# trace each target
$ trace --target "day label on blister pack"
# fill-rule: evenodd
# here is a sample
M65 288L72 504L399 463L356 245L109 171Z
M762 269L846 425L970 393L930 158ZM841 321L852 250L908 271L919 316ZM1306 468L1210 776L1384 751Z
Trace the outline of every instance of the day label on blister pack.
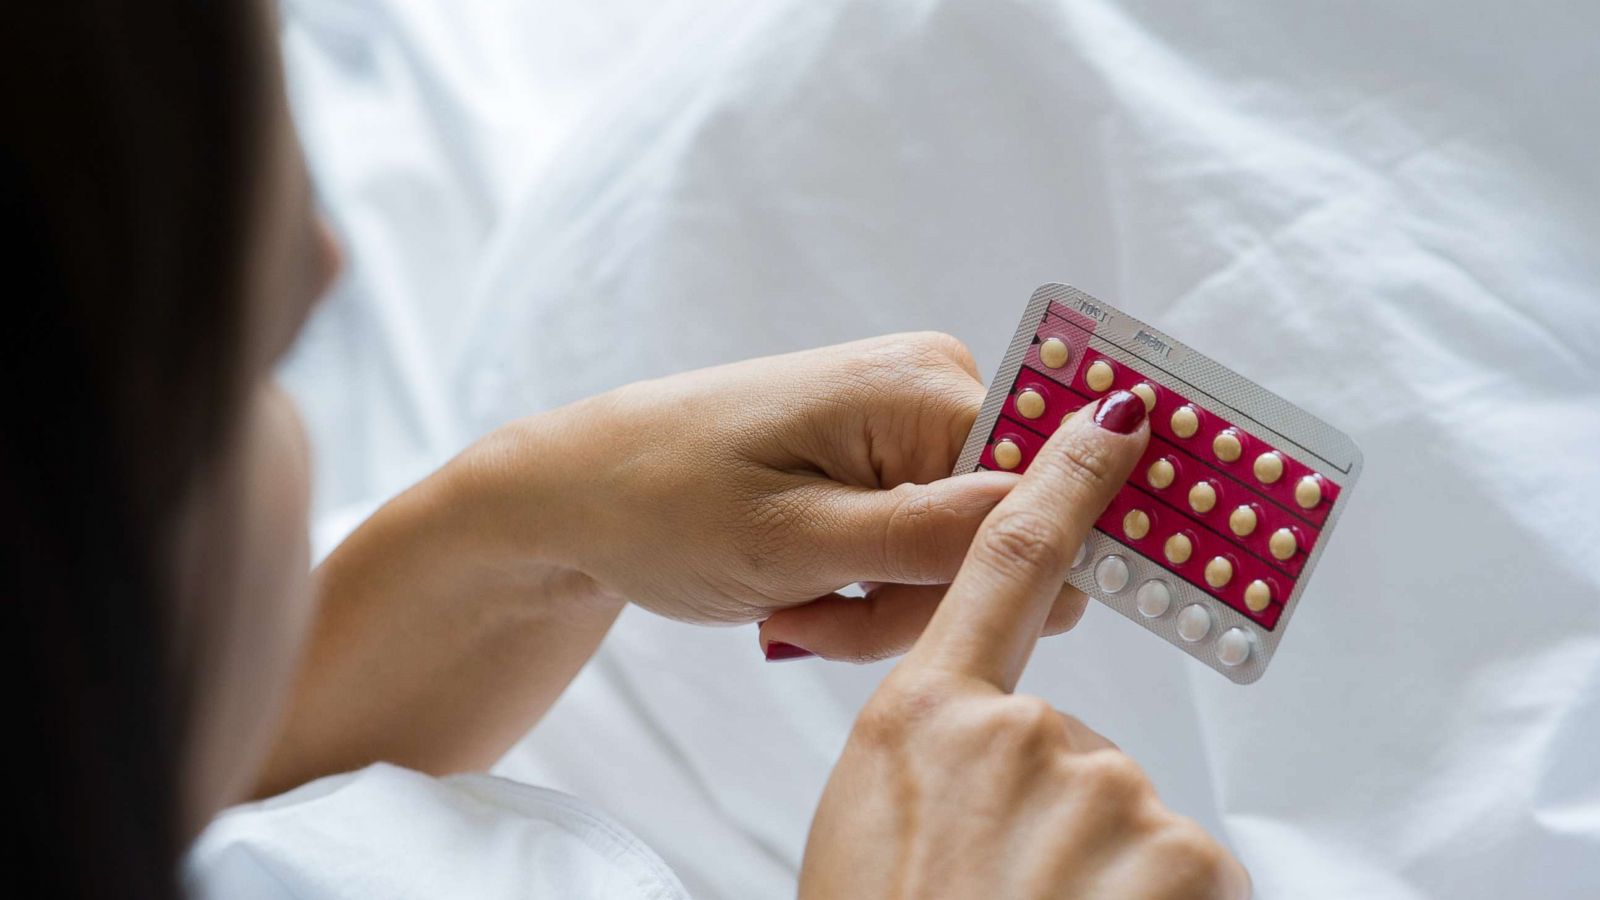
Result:
M1023 472L1050 434L1070 413L1116 390L1130 390L1145 402L1152 440L1127 483L1111 502L1075 559L1068 582L1240 684L1259 680L1270 661L1361 470L1362 454L1347 436L1303 410L1150 326L1068 285L1046 284L1034 292L958 461L956 474L982 469Z

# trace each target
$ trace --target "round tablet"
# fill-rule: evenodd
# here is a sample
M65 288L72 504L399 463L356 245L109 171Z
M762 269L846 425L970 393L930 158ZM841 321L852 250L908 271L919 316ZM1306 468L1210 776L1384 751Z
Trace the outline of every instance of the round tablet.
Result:
M1158 580L1149 580L1140 586L1136 594L1136 605L1139 613L1147 618L1156 618L1162 616L1169 610L1172 598L1170 589L1165 582Z
M1193 549L1191 540L1186 534L1178 533L1169 537L1164 545L1164 554L1167 560L1175 565L1181 565L1190 559Z
M1115 555L1105 557L1095 567L1095 580L1100 589L1108 594L1118 593L1126 587L1130 577L1129 567L1122 557Z
M1266 609L1271 601L1271 590L1267 583L1258 579L1251 582L1244 591L1244 598L1246 606L1253 612L1260 612Z
M1322 502L1323 495L1320 477L1313 475L1308 475L1301 478L1296 485L1294 495L1297 503L1301 508L1312 509Z
M1150 517L1144 510L1135 509L1129 511L1123 518L1122 524L1125 535L1132 540L1139 540L1148 535L1150 528Z
M1188 495L1189 504L1196 513L1205 513L1214 508L1217 500L1216 489L1210 481L1201 481L1192 486Z
M1016 468L1021 462L1021 450L1014 442L1008 439L1003 439L994 446L993 454L996 464L1002 468L1008 470Z
M1152 386L1147 383L1140 383L1131 387L1130 391L1141 399L1144 404L1147 413L1153 410L1156 404L1156 394Z
M1147 481L1152 488L1163 489L1170 486L1173 482L1176 474L1174 465L1169 458L1164 457L1154 461L1147 470Z
M1207 564L1204 571L1205 581L1214 588L1221 588L1228 584L1233 575L1233 565L1226 557L1218 556L1211 559Z
M1177 622L1177 630L1180 638L1187 642L1196 642L1204 638L1211 628L1211 615L1202 605L1192 604L1183 609L1179 614Z
M1053 369L1062 367L1070 359L1070 349L1066 343L1058 338L1052 337L1043 341L1039 350L1040 361L1046 366Z
M1251 646L1249 634L1242 629L1237 627L1228 629L1217 641L1217 654L1219 662L1226 666L1233 667L1243 663L1249 657Z
M1258 523L1257 513L1253 507L1246 505L1240 505L1229 515L1229 526L1231 531L1239 537L1245 537L1254 532Z
M1043 395L1032 389L1026 389L1017 395L1015 405L1019 414L1028 419L1036 419L1044 413L1046 405Z
M1230 429L1218 433L1213 441L1213 450L1217 458L1225 462L1237 461L1242 453L1242 443L1236 431Z
M1186 405L1176 410L1172 415L1170 421L1171 430L1177 437L1185 439L1192 437L1198 431L1199 420L1197 411L1190 405Z
M1088 556L1087 546L1086 542L1079 546L1073 558L1072 565L1073 569L1081 568L1086 561Z
M1264 484L1272 484L1276 482L1282 477L1284 470L1284 464L1282 456L1273 450L1257 456L1253 466L1253 472L1257 480Z
M1293 557L1298 549L1297 539L1293 531L1288 528L1280 528L1269 537L1269 550L1276 559L1287 560Z
M1098 393L1102 393L1106 391L1112 386L1114 378L1114 371L1111 365L1103 360L1096 360L1088 369L1085 375L1085 380L1089 388Z

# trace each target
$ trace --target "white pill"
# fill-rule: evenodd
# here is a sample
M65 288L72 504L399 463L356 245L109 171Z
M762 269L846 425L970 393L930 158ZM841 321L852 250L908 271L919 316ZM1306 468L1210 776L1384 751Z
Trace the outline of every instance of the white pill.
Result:
M1086 561L1088 556L1087 546L1086 542L1080 545L1075 553L1072 565L1073 569L1081 568Z
M1136 594L1136 605L1140 614L1148 618L1156 618L1165 614L1170 608L1172 598L1170 589L1165 582L1158 580L1150 580L1141 585Z
M1122 557L1114 555L1103 558L1095 568L1095 580L1101 590L1109 594L1116 594L1125 588L1130 578L1130 573L1127 563Z
M1164 457L1154 461L1149 467L1147 473L1147 481L1152 488L1163 489L1170 486L1175 479L1175 467L1169 458Z
M1218 660L1224 665L1231 667L1241 664L1249 657L1251 646L1250 635L1242 629L1237 627L1228 629L1219 639L1217 645L1217 652Z
M1253 472L1257 480L1264 484L1272 484L1277 482L1282 476L1284 472L1284 464L1282 456L1276 451L1264 453L1257 457L1253 465Z
M1234 534L1240 537L1248 536L1256 529L1258 522L1257 512L1251 506L1241 505L1230 514L1229 525Z
M1110 364L1103 360L1098 360L1090 366L1085 375L1085 380L1089 388L1098 393L1103 393L1112 386L1114 379L1114 371Z
M1144 405L1147 413L1153 410L1156 404L1157 397L1153 387L1147 383L1141 383L1132 387L1130 391L1140 398Z
M1062 339L1051 337L1042 342L1039 352L1041 362L1046 366L1053 369L1063 367L1070 357L1070 348Z
M1189 504L1194 511L1200 513L1206 513L1214 508L1217 500L1216 488L1209 482L1201 481L1192 486L1188 496Z
M1016 468L1021 462L1021 450L1014 442L1008 439L1003 439L995 445L993 453L996 464L1002 468L1008 470Z
M1044 398L1036 391L1032 389L1026 389L1017 395L1015 403L1017 411L1026 419L1037 419L1044 413L1046 406Z
M1177 437L1186 439L1191 437L1198 431L1199 421L1197 411L1191 405L1185 405L1174 412L1170 420L1170 426L1173 432Z
M1312 509L1322 502L1323 494L1320 478L1315 475L1307 475L1300 479L1295 488L1295 499L1298 505L1306 509Z
M1217 458L1225 462L1232 462L1238 460L1242 453L1242 443L1236 431L1229 429L1217 434L1213 441L1213 450Z
M1179 614L1177 622L1177 630L1180 638L1187 642L1196 642L1204 638L1211 628L1211 615L1204 607L1198 604L1191 604L1183 609Z
M1138 540L1142 539L1149 533L1151 521L1148 514L1144 510L1135 509L1130 511L1124 516L1122 525L1125 534L1129 539Z

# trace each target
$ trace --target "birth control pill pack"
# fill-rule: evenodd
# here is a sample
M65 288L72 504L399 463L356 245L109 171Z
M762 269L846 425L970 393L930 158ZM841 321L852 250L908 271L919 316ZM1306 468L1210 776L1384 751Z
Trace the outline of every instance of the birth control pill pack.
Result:
M1069 583L1240 684L1255 682L1264 674L1361 471L1362 454L1347 436L1308 413L1134 317L1065 284L1047 284L1035 290L954 471L959 474L981 469L1022 473L1053 430L1072 412L1116 390L1133 391L1150 413L1151 442L1126 484L1112 500L1074 560Z

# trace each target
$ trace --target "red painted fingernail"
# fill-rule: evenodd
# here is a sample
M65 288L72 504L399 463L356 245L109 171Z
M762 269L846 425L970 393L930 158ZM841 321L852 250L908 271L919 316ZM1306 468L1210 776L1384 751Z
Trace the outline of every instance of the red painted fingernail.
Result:
M775 641L770 641L765 647L765 658L768 662L804 659L816 655L811 652L787 643Z
M1117 391L1102 399L1093 419L1101 427L1120 434L1129 434L1135 430L1147 414L1143 401L1131 392L1125 391Z

